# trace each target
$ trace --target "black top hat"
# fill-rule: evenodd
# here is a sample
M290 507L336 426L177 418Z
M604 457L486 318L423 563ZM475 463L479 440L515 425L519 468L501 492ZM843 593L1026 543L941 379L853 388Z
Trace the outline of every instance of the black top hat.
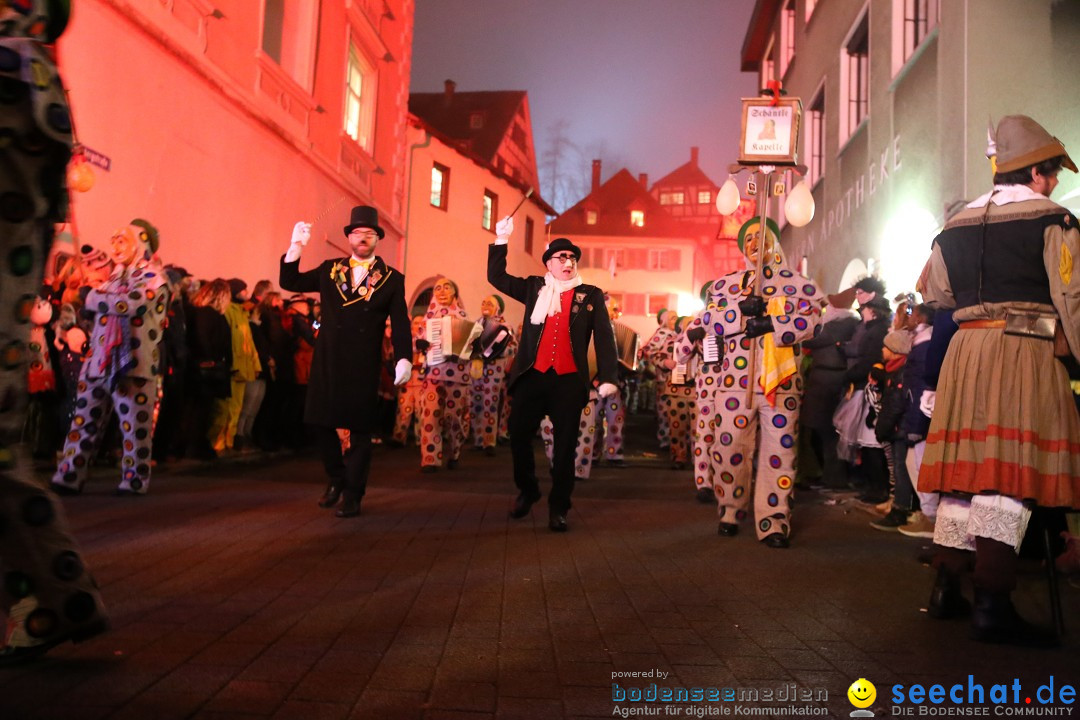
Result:
M384 230L379 225L378 212L376 208L369 206L357 206L351 209L350 223L344 227L344 233L347 237L355 228L370 228L376 231L380 239L384 238L385 234Z
M557 252L568 250L572 252L576 260L580 260L581 256L581 251L579 247L575 245L566 237L557 238L551 242L542 256L542 260L545 264Z

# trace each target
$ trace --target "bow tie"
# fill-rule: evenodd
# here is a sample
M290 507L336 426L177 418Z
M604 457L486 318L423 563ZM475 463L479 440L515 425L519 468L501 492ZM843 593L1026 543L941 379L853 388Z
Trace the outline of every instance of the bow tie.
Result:
M353 257L349 257L349 264L351 268L359 267L363 267L365 270L369 269L374 259L364 260L359 260Z

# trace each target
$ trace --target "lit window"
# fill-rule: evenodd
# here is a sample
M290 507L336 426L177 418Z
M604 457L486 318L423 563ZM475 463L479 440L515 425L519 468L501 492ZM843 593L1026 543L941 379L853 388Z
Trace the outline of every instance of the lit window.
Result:
M345 109L344 129L346 133L368 152L372 152L377 77L373 65L367 62L355 44L350 41L348 65L346 76Z
M494 219L497 215L498 211L498 198L496 194L489 190L485 190L483 201L482 227L487 230L494 231L495 223Z
M262 50L299 84L309 91L313 88L314 48L316 40L316 24L318 16L318 5L302 0L264 0Z
M644 211L636 210L632 210L630 213L630 222L632 226L643 227L645 222L645 216Z
M525 226L525 238L524 247L526 254L531 255L533 251L534 233L534 220L530 217L526 217Z
M671 193L664 192L660 194L659 199L660 205L668 205L672 204Z
M648 257L648 269L658 271L675 271L679 269L679 264L680 256L678 250L670 249L650 249Z
M671 204L680 205L685 204L685 192L671 192Z
M587 225L596 225L598 220L598 215L597 211L591 210L586 210L586 221Z
M625 315L645 316L646 296L644 293L626 293L624 300L623 311Z
M783 9L781 15L780 77L784 77L795 55L795 0L788 0Z
M807 153L808 167L806 179L810 187L814 186L824 173L825 125L825 101L824 88L821 88L809 106L807 130Z
M704 191L698 191L698 204L708 204L712 202L712 196L711 191L706 190Z
M431 180L431 190L430 201L431 205L446 210L447 208L449 179L449 169L435 162L432 167Z
M868 114L869 78L869 48L868 13L864 12L860 19L855 25L847 41L841 50L840 67L841 71L840 92L841 105L840 110L840 142L844 142L853 134Z
M914 54L937 26L939 15L939 0L893 0L893 74L895 75Z
M671 307L670 298L669 294L656 294L650 293L648 296L648 314L654 316L661 310Z

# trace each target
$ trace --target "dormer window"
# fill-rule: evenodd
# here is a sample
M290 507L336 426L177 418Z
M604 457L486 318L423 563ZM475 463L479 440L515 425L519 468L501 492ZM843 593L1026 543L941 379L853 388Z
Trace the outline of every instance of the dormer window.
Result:
M630 225L637 227L643 227L645 222L645 215L644 211L638 210L630 210Z
M597 211L593 210L586 210L586 225L596 225L598 221L598 215Z
M475 111L470 113L469 120L469 127L473 130L478 130L484 128L484 113L481 111Z

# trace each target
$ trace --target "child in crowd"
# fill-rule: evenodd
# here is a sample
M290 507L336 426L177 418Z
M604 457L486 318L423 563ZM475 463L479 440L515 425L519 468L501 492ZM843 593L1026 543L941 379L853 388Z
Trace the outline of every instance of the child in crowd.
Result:
M902 371L911 347L911 334L905 330L893 330L885 336L882 353L882 361L873 366L865 389L871 409L866 422L873 425L874 442L862 443L862 460L868 476L868 488L858 499L863 502L873 504L883 503L889 500L890 470L890 459L895 459L895 442L900 420L906 407L903 394Z

